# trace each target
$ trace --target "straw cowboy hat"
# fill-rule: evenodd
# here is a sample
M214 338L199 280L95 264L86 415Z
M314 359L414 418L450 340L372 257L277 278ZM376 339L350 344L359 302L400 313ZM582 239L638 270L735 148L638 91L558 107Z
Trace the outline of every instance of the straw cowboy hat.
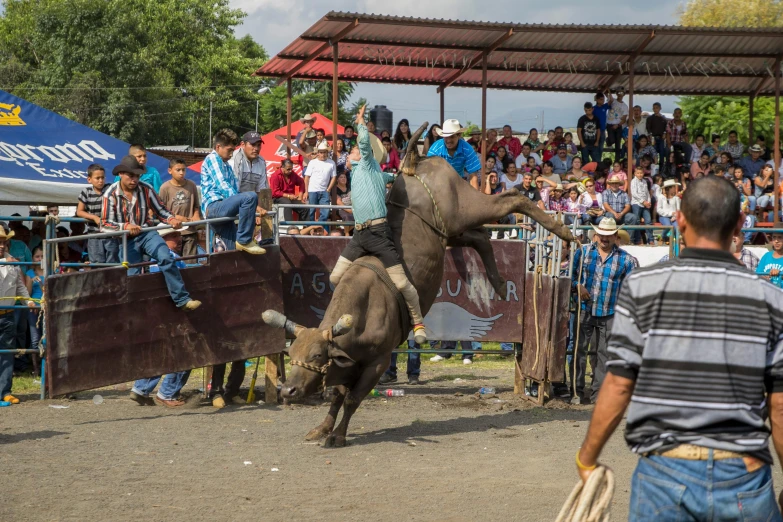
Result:
M163 237L175 232L181 232L186 230L190 227L186 226L182 226L180 229L176 229L176 230L172 228L163 229L158 231L160 236Z
M618 176L616 175L613 175L608 179L607 184L621 184L625 182Z
M673 179L669 179L665 181L664 182L662 186L664 188L666 188L676 186L681 186L681 184L677 182Z
M14 231L6 232L6 230L4 227L0 226L0 241L5 241L9 240L14 237L15 233Z
M305 123L307 121L315 121L315 117L311 114L306 114L306 115L299 119L300 124L301 123Z
M380 164L384 164L387 159L387 152L380 138L373 134L369 133L370 142L374 159Z
M449 119L445 120L441 129L436 128L434 131L437 135L444 137L448 137L459 134L463 133L466 129L461 127L460 122L456 119Z
M600 235L608 236L613 235L618 233L621 228L617 226L615 219L610 217L605 217L600 221L598 226L592 225L595 232Z
M327 151L327 152L331 149L326 141L321 141L323 142L319 143L316 150L320 152L321 151Z

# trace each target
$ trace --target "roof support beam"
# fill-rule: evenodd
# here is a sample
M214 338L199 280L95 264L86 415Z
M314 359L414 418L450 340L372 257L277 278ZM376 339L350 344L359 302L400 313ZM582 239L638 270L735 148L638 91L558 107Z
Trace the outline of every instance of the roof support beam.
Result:
M652 31L639 46L634 53L632 53L627 61L631 62L631 67L628 74L633 75L633 69L635 66L635 60L644 50L655 37L655 31ZM603 86L602 91L610 87L619 77L623 75L622 70L612 76Z
M436 89L440 92L444 89L450 86L459 79L462 75L473 67L474 63L481 59L483 66L486 71L488 56L499 47L513 35L513 29L508 29L505 33L498 38L488 47L472 58L469 62L467 67L458 71L452 75Z
M340 31L336 35L325 42L309 56L305 58L278 81L277 85L281 85L289 79L293 78L300 70L316 58L330 47L338 42L357 27L359 22L358 19L355 19Z

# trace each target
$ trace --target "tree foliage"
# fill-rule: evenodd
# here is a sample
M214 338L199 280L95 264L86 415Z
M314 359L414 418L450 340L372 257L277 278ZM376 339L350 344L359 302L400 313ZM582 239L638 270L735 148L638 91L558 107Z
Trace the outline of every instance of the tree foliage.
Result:
M689 0L680 9L680 23L685 26L706 27L783 27L783 0ZM692 139L698 134L704 134L709 142L710 133L720 134L724 141L729 131L736 130L741 141L748 145L749 99L744 97L699 96L701 97L682 97L681 106ZM772 142L774 120L774 101L769 98L757 98L754 102L754 135L765 135L768 144Z
M259 105L259 132L273 130L286 120L285 86L276 87L267 95L258 95L258 87L275 84L250 77L268 58L266 51L249 36L237 38L233 32L246 15L240 10L230 8L228 0L47 0L3 0L3 10L0 16L0 88L120 139L155 144L190 144L193 135L195 147L209 144L209 107L212 102L212 130L228 126L241 134L255 127L257 101ZM305 112L324 112L331 107L331 83L296 81L294 85L293 113L295 117ZM339 84L339 100L346 104L354 88L349 84Z

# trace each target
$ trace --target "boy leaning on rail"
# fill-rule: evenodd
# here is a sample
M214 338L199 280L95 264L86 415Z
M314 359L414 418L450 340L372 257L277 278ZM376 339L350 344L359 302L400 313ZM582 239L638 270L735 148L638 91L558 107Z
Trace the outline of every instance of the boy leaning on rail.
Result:
M106 174L104 167L98 164L91 164L87 170L87 178L90 185L81 191L78 200L76 216L88 220L86 231L89 234L100 232L103 194L109 187L105 183ZM87 250L90 263L119 263L119 243L115 237L107 238L91 238L87 240Z
M125 256L130 264L141 263L142 252L157 260L170 294L176 305L186 311L195 310L201 305L200 301L191 299L185 287L178 267L169 252L169 248L156 230L143 230L154 226L150 214L177 229L182 228L182 222L167 210L151 186L139 181L144 170L133 156L125 156L112 172L114 176L120 176L120 180L111 185L103 194L102 219L103 228L111 230L128 230L127 251ZM132 267L127 270L129 275L139 274L139 268Z

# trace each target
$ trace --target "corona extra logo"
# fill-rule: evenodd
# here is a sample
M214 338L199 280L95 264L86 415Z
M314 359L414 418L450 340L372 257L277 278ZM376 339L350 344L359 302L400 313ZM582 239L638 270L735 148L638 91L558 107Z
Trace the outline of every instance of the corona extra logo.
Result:
M0 103L0 126L24 126L27 124L20 118L21 106L9 104Z

